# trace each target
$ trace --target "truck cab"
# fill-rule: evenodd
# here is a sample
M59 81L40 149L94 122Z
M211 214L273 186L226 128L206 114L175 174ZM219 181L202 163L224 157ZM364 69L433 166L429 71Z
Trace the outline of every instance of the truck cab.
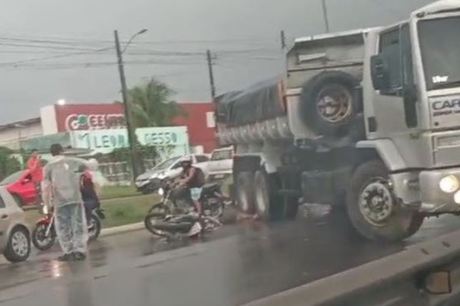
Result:
M391 173L395 192L404 204L417 206L421 212L429 214L460 211L460 194L459 190L460 164L460 44L458 38L458 29L460 29L460 8L459 1L437 1L412 13L409 20L390 27L371 29L367 34L365 76L363 81L364 113L367 139L357 143L357 148L373 148Z

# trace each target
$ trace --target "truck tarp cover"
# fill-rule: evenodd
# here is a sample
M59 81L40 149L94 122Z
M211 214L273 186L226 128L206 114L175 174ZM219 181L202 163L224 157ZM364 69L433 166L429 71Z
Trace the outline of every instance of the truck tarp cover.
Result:
M276 78L258 83L244 90L228 92L216 98L217 107L217 122L232 126L236 126L249 124L271 119L285 115L282 98L283 96L280 78Z

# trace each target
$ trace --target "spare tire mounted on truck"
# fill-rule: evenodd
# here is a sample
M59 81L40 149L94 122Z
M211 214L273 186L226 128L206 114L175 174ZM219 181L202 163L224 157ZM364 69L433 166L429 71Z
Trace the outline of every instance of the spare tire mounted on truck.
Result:
M300 109L302 118L307 126L308 126L317 133L328 136L342 136L346 134L355 116L360 110L360 104L354 92L356 87L359 85L359 81L349 74L341 71L326 71L319 74L310 80L303 86L300 101Z

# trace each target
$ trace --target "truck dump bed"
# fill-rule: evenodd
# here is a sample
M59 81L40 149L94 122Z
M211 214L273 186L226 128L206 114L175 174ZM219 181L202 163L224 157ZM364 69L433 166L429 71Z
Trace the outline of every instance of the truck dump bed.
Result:
M217 122L225 125L231 127L246 125L271 119L285 115L285 109L283 99L282 82L277 78L273 78L253 85L243 90L229 92L216 98L217 110Z
M352 99L356 99L354 90L362 80L364 53L364 40L368 29L361 29L352 31L314 36L297 39L294 45L287 54L287 69L286 78L282 83L279 77L255 84L243 90L229 92L216 98L218 138L222 145L261 143L272 140L289 139L296 141L324 139L329 143L340 146L352 144L359 137L355 135L357 129L362 134L362 115L358 113L360 106L355 113L350 112L351 119L347 117L341 120L349 124L340 129L350 131L336 137L334 133L324 133L314 123L328 118L318 117L324 114L317 114L319 107L307 107L311 104L317 103L317 97L311 98L305 88L311 88L306 85L314 81L317 76L326 72L340 72L349 76L345 81L347 93ZM323 84L316 84L316 87L326 86L329 80L325 79ZM353 79L353 86L349 84L349 79ZM362 103L357 100L356 105ZM336 106L327 106L331 109ZM315 116L314 120L308 119ZM304 92L305 98L301 97ZM325 99L330 102L331 98Z

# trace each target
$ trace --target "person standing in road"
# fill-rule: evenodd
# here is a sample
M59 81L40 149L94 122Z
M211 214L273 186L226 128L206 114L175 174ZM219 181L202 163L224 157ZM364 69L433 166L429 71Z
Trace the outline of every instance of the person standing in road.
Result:
M36 189L36 204L39 204L41 201L41 190L40 186L43 179L43 171L40 159L40 157L37 150L33 149L31 152L31 155L27 162L27 170L29 171L32 183L33 183Z
M43 194L43 200L45 205L51 205L54 207L55 219L55 228L58 239L64 254L57 259L61 261L82 260L86 259L87 243L88 239L87 226L80 190L80 178L81 174L79 171L83 162L77 159L63 156L63 147L59 144L53 144L50 149L53 159L44 167Z

